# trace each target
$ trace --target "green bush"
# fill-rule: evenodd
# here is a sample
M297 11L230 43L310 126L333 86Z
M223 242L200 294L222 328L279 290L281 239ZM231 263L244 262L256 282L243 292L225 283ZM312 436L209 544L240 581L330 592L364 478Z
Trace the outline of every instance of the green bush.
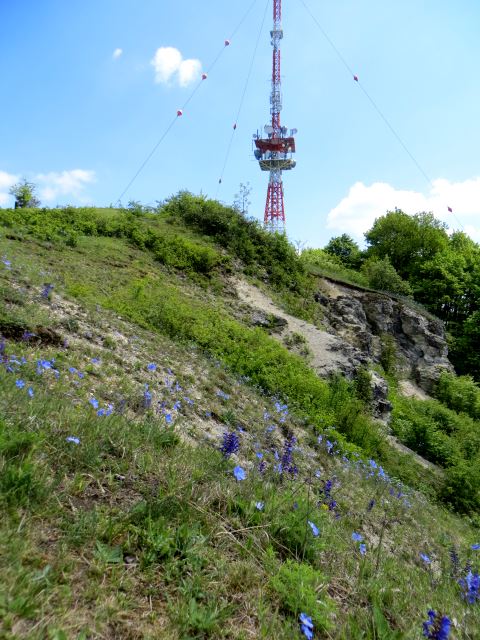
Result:
M443 500L452 506L454 510L464 513L472 513L480 511L480 487L479 483L480 473L480 457L473 462L469 463L464 461L448 469L447 469L443 486L441 492L441 496Z
M471 376L457 376L453 373L443 372L440 377L435 390L435 397L450 408L458 412L464 412L476 419L480 419L480 389Z
M367 277L370 287L380 291L385 291L407 296L412 296L412 290L410 284L402 279L393 266L387 256L381 259L372 257L363 264L361 269L363 274Z

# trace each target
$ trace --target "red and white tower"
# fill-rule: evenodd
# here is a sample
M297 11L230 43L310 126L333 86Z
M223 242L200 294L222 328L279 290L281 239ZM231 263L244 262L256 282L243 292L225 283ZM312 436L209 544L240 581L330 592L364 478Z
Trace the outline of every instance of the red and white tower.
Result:
M287 135L288 129L281 126L280 115L282 108L281 77L281 55L280 44L283 37L283 31L281 25L281 0L273 0L273 29L270 33L272 39L273 55L272 86L270 100L271 124L266 125L264 129L267 137L261 138L258 132L254 136L255 149L254 154L259 163L261 170L270 172L264 218L264 226L271 231L285 233L285 216L282 171L294 169L296 163L290 155L295 152L295 143L294 136L297 130L293 128Z

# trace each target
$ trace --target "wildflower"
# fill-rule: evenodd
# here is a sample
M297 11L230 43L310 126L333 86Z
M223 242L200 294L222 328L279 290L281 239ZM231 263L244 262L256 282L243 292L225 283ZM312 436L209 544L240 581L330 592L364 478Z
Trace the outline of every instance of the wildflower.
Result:
M281 460L281 468L280 473L284 470L292 475L296 475L297 471L297 467L293 460L293 449L296 442L296 438L291 433L286 439L284 444L284 448Z
M2 262L8 270L11 270L11 261L5 258L5 255L2 259Z
M264 508L264 502L258 501L255 505L257 510L262 511Z
M458 582L463 592L463 596L469 604L474 604L478 600L480 600L480 576L478 572L474 573L473 574L470 568L465 578L461 578Z
M15 383L17 388L21 389L25 386L25 382L23 380L19 379L15 381L17 382Z
M223 435L223 440L222 445L220 449L225 459L238 452L240 445L238 434L234 431L230 432L226 431Z
M172 414L165 414L165 420L168 425L172 423L173 419L171 415Z
M36 334L33 333L28 331L25 331L22 336L22 340L24 341L28 341L30 338L35 337Z
M471 549L474 550L480 550L480 544L473 544L472 546L471 544Z
M262 452L256 452L256 457L261 460L262 458L263 460L264 454Z
M332 449L333 451L334 444L328 440L326 440L326 446L328 454L332 454Z
M266 463L263 459L259 464L258 469L259 473L262 475L265 473L266 469Z
M89 403L91 404L94 409L98 409L99 405L99 403L97 399L93 397L89 399Z
M101 361L97 358L92 358L91 360L92 364L99 364L100 362Z
M32 398L34 396L34 392L32 387L29 387L27 391L28 395Z
M150 371L156 371L157 365L153 363L151 363L147 365L147 369Z
M97 416L102 417L105 415L105 409L102 408L97 411Z
M80 444L80 440L78 437L72 436L68 436L67 438L66 436L66 441L72 443L76 445L78 445Z
M363 543L359 545L359 550L361 555L364 556L366 553L366 545Z
M105 415L108 416L112 414L113 412L113 405L109 404L105 412Z
M351 537L352 537L352 540L356 542L360 542L363 541L363 537L361 534L354 532Z
M375 504L375 500L373 499L371 499L367 507L367 511L370 512L373 508Z
M314 634L313 633L314 626L311 617L306 614L302 612L299 617L300 628L302 633L308 640L312 640Z
M308 525L309 525L312 531L314 537L318 537L318 536L320 532L318 528L312 521L308 521Z
M218 390L216 393L216 395L220 398L224 400L228 400L230 397L230 395L226 393L221 390Z
M233 474L236 480L239 481L246 479L246 474L245 470L241 467L240 466L236 466L233 470Z
M178 411L181 407L181 403L180 401L176 401L173 406L173 410L176 411Z
M72 366L73 367L69 367L69 372L73 374L77 373L77 372L76 368Z
M41 295L43 298L48 299L50 296L50 294L54 287L54 285L52 284L46 283L48 284L45 284L43 289Z
M152 400L152 395L150 391L149 392L149 388L148 384L145 384L145 390L143 395L143 399L144 407L146 409L150 408Z
M454 577L458 575L460 567L460 561L456 548L453 546L450 550L449 554L450 556L452 567L452 574Z
M451 623L450 619L446 616L442 616L433 610L429 610L428 615L429 619L423 623L423 636L430 640L448 640Z
M212 417L212 412L210 411L205 411L205 416L209 418Z
M321 472L320 470L316 470L314 475L315 475L316 478L320 478L321 476Z
M422 553L421 552L420 557L423 561L427 565L431 563L431 560L428 555Z

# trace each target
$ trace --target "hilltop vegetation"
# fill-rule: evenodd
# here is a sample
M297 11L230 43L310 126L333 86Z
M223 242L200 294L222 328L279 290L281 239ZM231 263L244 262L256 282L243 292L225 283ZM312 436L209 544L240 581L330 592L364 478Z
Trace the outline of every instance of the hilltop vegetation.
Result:
M270 291L290 313L319 324L315 278L284 237L265 233L258 224L213 201L182 192L151 212L136 204L128 209L21 209L0 211L0 335L0 500L3 507L0 606L2 638L301 638L419 638L429 609L452 618L452 638L474 638L480 619L475 577L479 568L478 512L479 398L477 385L465 378L443 377L435 400L423 403L394 396L394 428L401 438L447 471L433 473L391 447L381 426L372 420L364 388L341 378L320 380L302 357L290 352L264 330L247 325L238 314L231 277L248 277Z

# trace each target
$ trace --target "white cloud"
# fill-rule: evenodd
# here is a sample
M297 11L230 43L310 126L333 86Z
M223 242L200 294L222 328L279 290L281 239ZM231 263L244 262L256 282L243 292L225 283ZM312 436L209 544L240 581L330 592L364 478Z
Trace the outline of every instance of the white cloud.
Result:
M34 182L39 184L39 195L41 200L50 202L61 196L72 196L78 199L82 200L83 191L86 185L95 182L96 178L94 171L79 169L60 172L52 172L35 176Z
M155 71L155 82L161 84L169 84L174 80L182 87L186 87L200 77L202 66L200 61L196 59L188 59L184 60L180 51L173 47L161 47L156 51L151 63Z
M123 53L123 50L120 48L116 48L113 53L112 56L113 60L118 60L116 59L120 58Z
M19 180L19 176L0 171L0 206L7 205L12 198L8 192L9 188Z
M445 179L436 179L427 193L397 189L390 184L378 182L368 186L359 181L350 188L348 195L327 214L327 227L337 232L350 234L358 240L363 240L363 235L372 225L375 219L385 214L387 210L392 210L396 207L411 215L422 211L432 211L437 218L447 223L450 229L460 229L459 221L464 227L464 231L476 241L480 241L480 177L459 182L451 182ZM448 212L448 207L453 208L453 213Z

